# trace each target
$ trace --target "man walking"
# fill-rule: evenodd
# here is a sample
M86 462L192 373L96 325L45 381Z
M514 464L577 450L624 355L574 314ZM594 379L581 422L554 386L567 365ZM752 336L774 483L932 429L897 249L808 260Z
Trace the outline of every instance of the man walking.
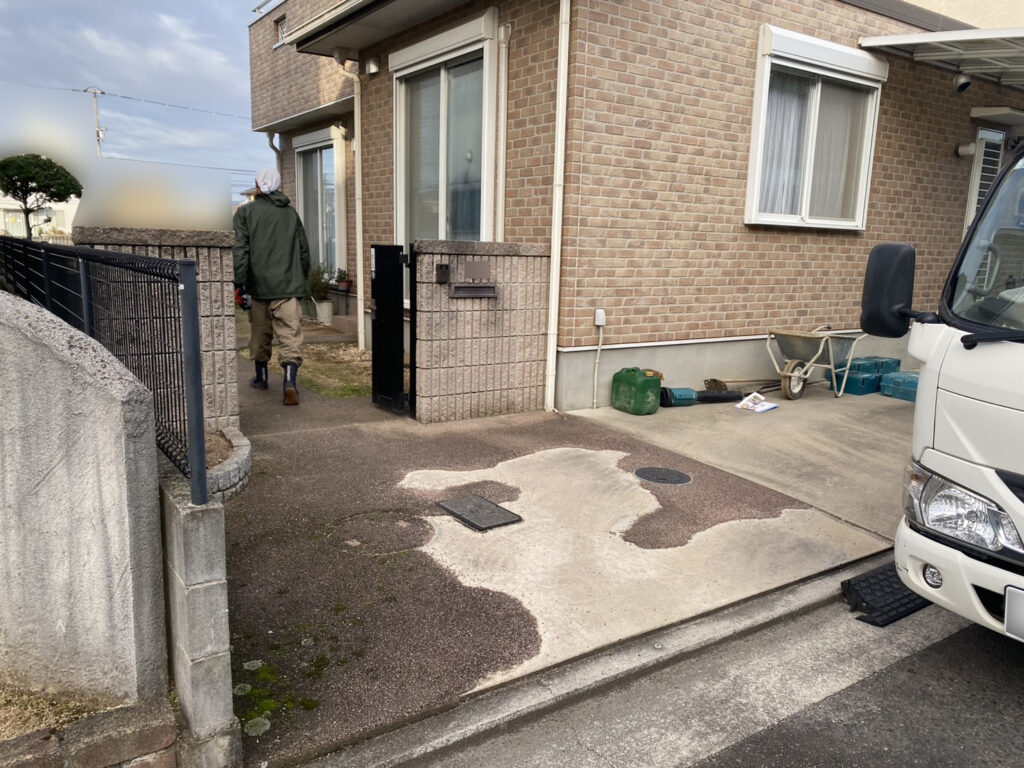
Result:
M310 268L310 255L307 238L300 219L287 196L280 192L281 176L274 168L265 168L258 172L255 180L258 194L253 201L239 207L234 216L234 281L237 296L246 291L253 298L250 313L251 332L249 350L255 365L255 376L250 386L266 390L268 386L268 364L271 354L273 336L277 337L280 348L280 361L284 371L284 405L298 405L297 371L302 362L302 313L300 299L308 293L307 281Z

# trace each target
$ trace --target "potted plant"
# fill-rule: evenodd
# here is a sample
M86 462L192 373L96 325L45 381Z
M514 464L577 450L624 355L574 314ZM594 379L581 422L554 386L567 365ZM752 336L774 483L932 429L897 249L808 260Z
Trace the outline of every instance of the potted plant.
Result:
M316 304L317 312L317 321L326 325L330 325L333 314L333 303L329 297L329 290L331 286L331 271L320 265L314 265L310 270L308 278L308 287L310 295Z
M351 292L352 280L350 279L346 270L339 268L337 271L335 278L335 283L338 290L345 292Z

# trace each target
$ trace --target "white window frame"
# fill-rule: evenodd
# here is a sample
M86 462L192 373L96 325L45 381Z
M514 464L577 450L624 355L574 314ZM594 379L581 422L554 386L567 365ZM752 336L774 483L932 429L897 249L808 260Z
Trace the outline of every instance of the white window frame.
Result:
M389 54L389 67L394 79L394 165L395 171L394 202L396 243L407 243L406 220L406 137L404 108L406 96L404 82L411 75L479 51L483 54L483 90L480 241L493 241L494 222L495 160L497 94L497 50L498 10L493 6L479 16L473 18L448 31ZM446 222L447 197L443 188L446 164L440 166L442 188L439 192L439 222ZM443 154L445 145L445 126L441 125L441 145ZM439 235L442 239L447 230L439 225Z
M881 87L887 78L889 64L883 59L861 50L840 45L763 23L760 33L744 223L748 224L825 229L865 230ZM809 111L804 162L804 177L807 181L803 186L799 211L796 215L766 213L759 210L770 77L773 67L780 68L857 86L868 91L868 101L861 147L862 167L858 183L854 218L848 219L814 218L809 215L819 88L813 89Z
M333 254L334 268L337 269L340 264L345 263L347 269L347 243L344 239L346 235L344 218L346 214L344 195L345 182L343 178L344 170L342 154L345 150L344 141L340 131L334 127L329 127L292 137L292 147L294 154L296 209L300 214L305 210L305 206L302 163L300 159L300 153L329 147L333 149L335 185L335 253ZM307 231L307 238L311 235Z

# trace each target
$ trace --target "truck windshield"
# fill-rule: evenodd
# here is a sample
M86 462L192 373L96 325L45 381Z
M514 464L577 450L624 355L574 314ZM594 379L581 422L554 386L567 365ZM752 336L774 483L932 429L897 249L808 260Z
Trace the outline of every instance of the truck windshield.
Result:
M1003 179L983 214L965 251L953 284L949 307L953 313L964 320L1001 329L1024 330L1024 157L1014 161L1014 167Z

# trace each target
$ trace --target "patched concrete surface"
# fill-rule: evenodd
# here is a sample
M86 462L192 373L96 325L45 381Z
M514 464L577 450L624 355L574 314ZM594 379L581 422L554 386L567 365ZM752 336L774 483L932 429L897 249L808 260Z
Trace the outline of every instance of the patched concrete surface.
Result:
M645 428L633 434L590 418L538 413L426 426L372 407L366 399L331 401L306 391L298 409L280 406L279 390L253 391L240 376L241 430L252 440L253 474L249 489L225 505L234 681L268 689L281 707L272 714L270 731L244 740L246 766L275 768L311 758L459 704L469 692L602 647L618 639L676 622L884 548L888 540L813 507L794 479L789 495L772 488L702 462L680 451L686 420L674 440L664 432L675 416L666 409L650 417L621 416ZM437 502L474 493L518 512L526 522L482 534L466 528L437 507ZM764 429L758 445L744 445L755 433L713 434L714 438L770 469L786 431ZM833 485L856 499L872 493L876 481L848 462L830 468ZM632 474L640 466L659 466L691 474L694 483L676 487L642 482ZM813 428L795 433L813 446L846 429L843 423L821 426L814 408L792 411L794 423L810 418ZM263 685L243 664L258 659L274 669L272 682ZM710 409L726 422L735 412L728 403L675 411ZM256 703L238 696L235 709L242 716ZM769 415L736 414L748 424ZM857 422L861 415L853 410L841 419ZM297 705L307 699L318 703L312 710Z
M627 453L565 447L534 452L479 471L422 470L409 473L400 486L438 491L488 481L519 488L519 497L503 505L524 518L523 522L481 533L472 530L450 517L430 517L437 534L421 548L453 572L464 585L503 592L518 599L536 618L541 638L540 653L520 665L489 676L479 687L484 688L542 669L632 636L668 625L884 549L883 540L812 509L786 509L777 519L733 519L697 533L682 547L643 549L622 538L638 520L661 509L658 499L635 475L618 466Z
M892 540L899 519L903 469L911 455L914 404L876 394L836 398L826 388L815 384L798 401L785 400L778 391L767 395L779 408L759 414L738 410L731 404L701 404L689 407L663 408L648 416L634 416L609 407L575 411L571 415L591 420L771 488Z

